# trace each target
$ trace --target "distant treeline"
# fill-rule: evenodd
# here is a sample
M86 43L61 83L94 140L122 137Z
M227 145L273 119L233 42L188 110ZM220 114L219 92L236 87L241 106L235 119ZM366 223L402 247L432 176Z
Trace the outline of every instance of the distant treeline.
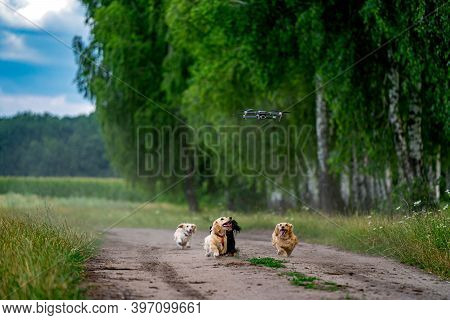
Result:
M99 127L94 114L88 116L68 117L60 118L48 114L40 115L28 113L23 113L10 118L0 118L0 175L25 176L113 176L113 172L106 157L104 145L101 138Z

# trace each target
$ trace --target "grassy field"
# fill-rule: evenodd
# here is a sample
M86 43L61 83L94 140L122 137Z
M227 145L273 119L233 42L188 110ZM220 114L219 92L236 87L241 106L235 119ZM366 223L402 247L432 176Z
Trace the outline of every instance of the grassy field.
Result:
M143 192L133 188L122 179L114 178L99 178L77 177L0 177L0 194L10 193L29 194L56 197L92 197L108 199L132 201L143 201L150 197Z
M84 264L93 251L93 245L87 234L73 231L70 227L60 221L48 212L41 210L30 211L0 207L0 299L78 299L83 298L83 291L80 287L84 269Z
M304 211L291 211L282 216L266 212L243 213L227 212L221 209L204 207L201 213L197 214L190 213L185 206L176 205L163 202L146 203L97 197L62 197L52 192L46 197L41 189L39 195L34 195L25 189L21 195L16 189L14 193L0 194L0 221L1 225L0 248L4 253L0 258L0 271L3 276L0 283L0 295L4 296L15 287L14 297L19 298L55 297L66 298L76 298L83 295L77 285L82 277L82 265L92 251L88 241L91 237L101 239L101 231L112 226L133 227L148 227L173 229L181 222L186 221L196 223L200 229L207 230L214 219L221 215L232 216L238 220L244 231L252 229L272 229L277 222L286 221L294 224L296 233L302 241L331 245L348 250L370 254L387 256L436 274L445 279L450 279L450 211L447 206L437 211L388 216L373 213L369 216L330 216ZM59 260L56 271L34 281L28 281Z

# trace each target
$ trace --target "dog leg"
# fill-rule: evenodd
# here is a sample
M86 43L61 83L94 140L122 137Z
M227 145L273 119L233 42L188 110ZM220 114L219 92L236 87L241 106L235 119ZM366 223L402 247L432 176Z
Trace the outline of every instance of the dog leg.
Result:
M280 246L276 246L277 252L277 254L283 256L288 257L288 255L286 251L282 248Z
M290 250L286 250L286 251L288 258L291 254L293 250L294 249Z
M186 244L186 248L190 248L191 247L190 242L189 240Z
M216 256L216 258L220 256L220 253L219 248L218 248L215 246L211 246L210 249L214 256L215 258Z

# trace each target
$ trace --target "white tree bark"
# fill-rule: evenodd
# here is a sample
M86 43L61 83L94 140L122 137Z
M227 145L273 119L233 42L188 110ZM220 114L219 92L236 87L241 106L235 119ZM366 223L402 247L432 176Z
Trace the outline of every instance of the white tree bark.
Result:
M369 209L373 204L373 200L375 199L374 180L372 175L367 173L364 177L365 186L366 190L366 209ZM366 154L364 157L364 165L367 169L368 168L369 164L368 156Z
M388 92L389 104L389 122L391 123L394 133L394 140L398 163L400 179L407 182L411 182L414 177L409 162L407 144L405 137L402 121L400 117L399 110L399 74L397 69L393 63L387 76L389 83L389 88ZM391 50L388 56L392 56Z
M319 199L318 180L317 182L316 169L307 164L307 187L309 191L311 196L311 200L313 207L317 208L318 207Z
M386 196L390 195L392 188L392 175L390 167L388 167L390 166L386 167L385 172L384 184Z
M441 154L440 150L440 146L439 145L438 151L436 155L436 164L435 169L436 173L435 176L435 188L434 186L435 192L435 198L436 202L439 202L440 200L440 186L439 184L441 176L441 163L440 154Z
M319 171L327 173L328 171L328 166L326 162L328 158L329 153L328 146L328 121L327 108L326 103L324 99L324 95L322 85L322 81L320 76L316 76L316 123L317 145L317 151L319 167Z
M342 198L346 206L348 206L350 202L350 178L348 173L347 172L343 172L341 175L340 184L340 189Z
M361 201L360 196L358 180L359 169L358 166L358 162L356 154L356 150L354 146L352 148L352 183L351 187L352 191L352 199L353 203L352 205L356 208L354 209L359 209Z
M423 168L422 155L423 151L422 132L421 128L422 118L422 107L420 102L419 95L421 86L419 83L416 87L411 94L409 109L408 122L408 129L409 155L411 166L411 168L414 172L414 178L421 178L423 174Z
M329 137L328 116L328 112L323 89L321 76L316 75L316 124L317 146L317 154L319 166L319 200L320 208L326 211L341 211L344 207L342 199L340 194L339 187L330 174L327 162L329 155L329 145L328 141Z

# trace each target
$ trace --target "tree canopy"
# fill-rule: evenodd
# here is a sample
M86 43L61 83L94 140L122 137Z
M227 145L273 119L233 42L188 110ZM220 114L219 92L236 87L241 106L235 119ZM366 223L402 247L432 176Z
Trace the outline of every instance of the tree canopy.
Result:
M269 206L290 207L304 204L330 211L367 210L420 199L429 204L438 202L448 179L449 108L448 103L448 8L445 1L393 1L367 0L341 1L249 0L243 1L201 0L193 1L163 0L157 1L83 0L86 9L86 21L91 27L90 39L85 43L78 37L74 39L74 50L79 66L77 80L80 90L94 101L108 150L115 168L126 177L152 190L157 186L170 186L177 181L176 175L159 174L148 177L139 174L140 164L146 161L145 144L138 132L145 126L171 129L176 146L165 153L160 166L172 158L171 166L186 176L184 190L191 209L198 209L196 197L216 197L226 202L229 208L265 208ZM291 111L282 122L245 123L236 116L236 112L247 108ZM267 170L273 155L288 158L275 170ZM196 132L205 126L214 133L214 137ZM256 174L248 174L251 166L259 168ZM289 127L297 128L297 134L290 134ZM225 163L228 171L219 170ZM248 153L254 154L249 162Z

